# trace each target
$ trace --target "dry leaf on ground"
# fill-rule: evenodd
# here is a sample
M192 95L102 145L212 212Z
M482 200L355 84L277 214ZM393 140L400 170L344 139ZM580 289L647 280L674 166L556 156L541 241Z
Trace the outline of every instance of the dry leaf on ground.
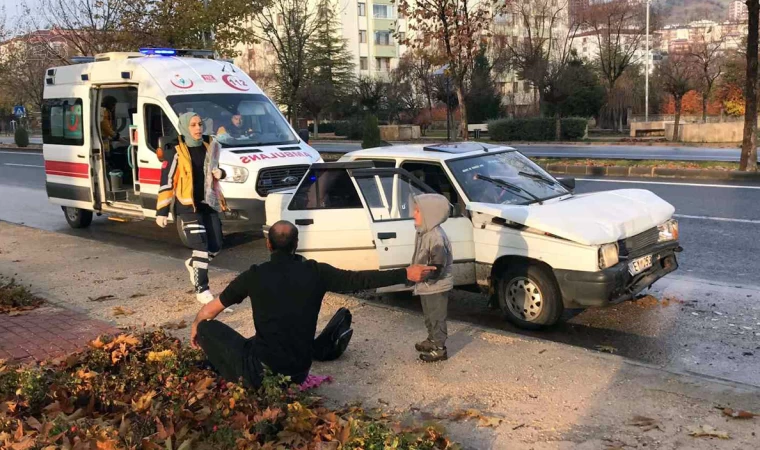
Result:
M170 330L174 330L183 329L187 327L188 326L186 321L184 320L179 321L181 322L168 322L160 326L162 327L162 328Z
M757 414L750 412L742 410L734 410L730 408L723 409L723 414L729 417L737 419L751 419L757 415Z
M640 428L644 431L649 431L655 429L663 430L657 420L643 416L638 415L633 417L629 424L629 425L636 426Z
M700 426L689 427L689 435L695 437L716 437L722 439L731 439L727 432L722 431L718 430L713 427L709 425L698 425Z
M472 419L479 419L479 426L484 427L490 427L494 428L499 426L503 421L503 419L491 416L486 416L479 411L474 409L467 409L463 410L458 410L451 414L450 419L456 421Z
M102 302L114 299L117 298L113 295L108 294L110 295L103 295L98 297L92 298L94 297L88 297L89 301L94 302Z
M617 348L607 345L597 345L596 348L598 351L613 354L617 352Z
M135 313L135 311L134 311L120 306L116 306L113 310L113 315L116 316L127 316L131 315Z

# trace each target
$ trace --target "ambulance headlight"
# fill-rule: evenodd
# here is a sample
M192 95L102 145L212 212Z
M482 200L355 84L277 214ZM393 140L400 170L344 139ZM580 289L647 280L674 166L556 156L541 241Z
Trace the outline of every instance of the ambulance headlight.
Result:
M232 183L245 183L248 178L249 174L248 170L242 167L220 164L220 168L225 171L226 177L220 181Z

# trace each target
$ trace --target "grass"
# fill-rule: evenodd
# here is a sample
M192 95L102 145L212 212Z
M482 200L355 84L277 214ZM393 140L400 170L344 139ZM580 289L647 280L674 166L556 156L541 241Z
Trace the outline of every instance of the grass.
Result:
M595 159L573 158L531 158L536 162L543 165L554 164L581 166L593 166L608 167L612 166L625 167L651 167L681 169L696 169L729 170L739 170L739 164L731 162L703 161L677 161L655 160L637 160L615 159Z
M20 311L33 309L41 305L45 301L31 293L27 287L17 284L13 278L7 282L0 280L0 314L15 311Z

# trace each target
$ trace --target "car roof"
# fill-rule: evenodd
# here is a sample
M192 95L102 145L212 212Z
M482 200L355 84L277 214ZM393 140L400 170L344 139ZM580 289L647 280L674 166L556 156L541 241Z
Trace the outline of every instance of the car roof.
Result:
M360 158L391 158L395 159L400 158L408 158L421 159L435 161L442 161L459 158L465 156L474 156L497 151L510 150L514 150L514 148L503 145L498 145L475 142L460 142L458 143L420 144L413 144L395 145L388 147L379 147L349 152L345 156L353 159Z

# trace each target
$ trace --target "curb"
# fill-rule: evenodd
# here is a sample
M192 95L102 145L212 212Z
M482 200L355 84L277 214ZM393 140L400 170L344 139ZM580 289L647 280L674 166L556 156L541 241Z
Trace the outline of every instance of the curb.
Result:
M21 152L19 153L27 152L42 153L42 148L41 144L32 144L28 147L22 148L16 146L0 144L0 151Z
M760 181L760 172L727 171L710 169L681 169L649 167L605 166L594 166L588 165L584 166L557 164L538 164L545 170L555 175L579 175L615 177L662 178L679 178L725 180L756 181Z

